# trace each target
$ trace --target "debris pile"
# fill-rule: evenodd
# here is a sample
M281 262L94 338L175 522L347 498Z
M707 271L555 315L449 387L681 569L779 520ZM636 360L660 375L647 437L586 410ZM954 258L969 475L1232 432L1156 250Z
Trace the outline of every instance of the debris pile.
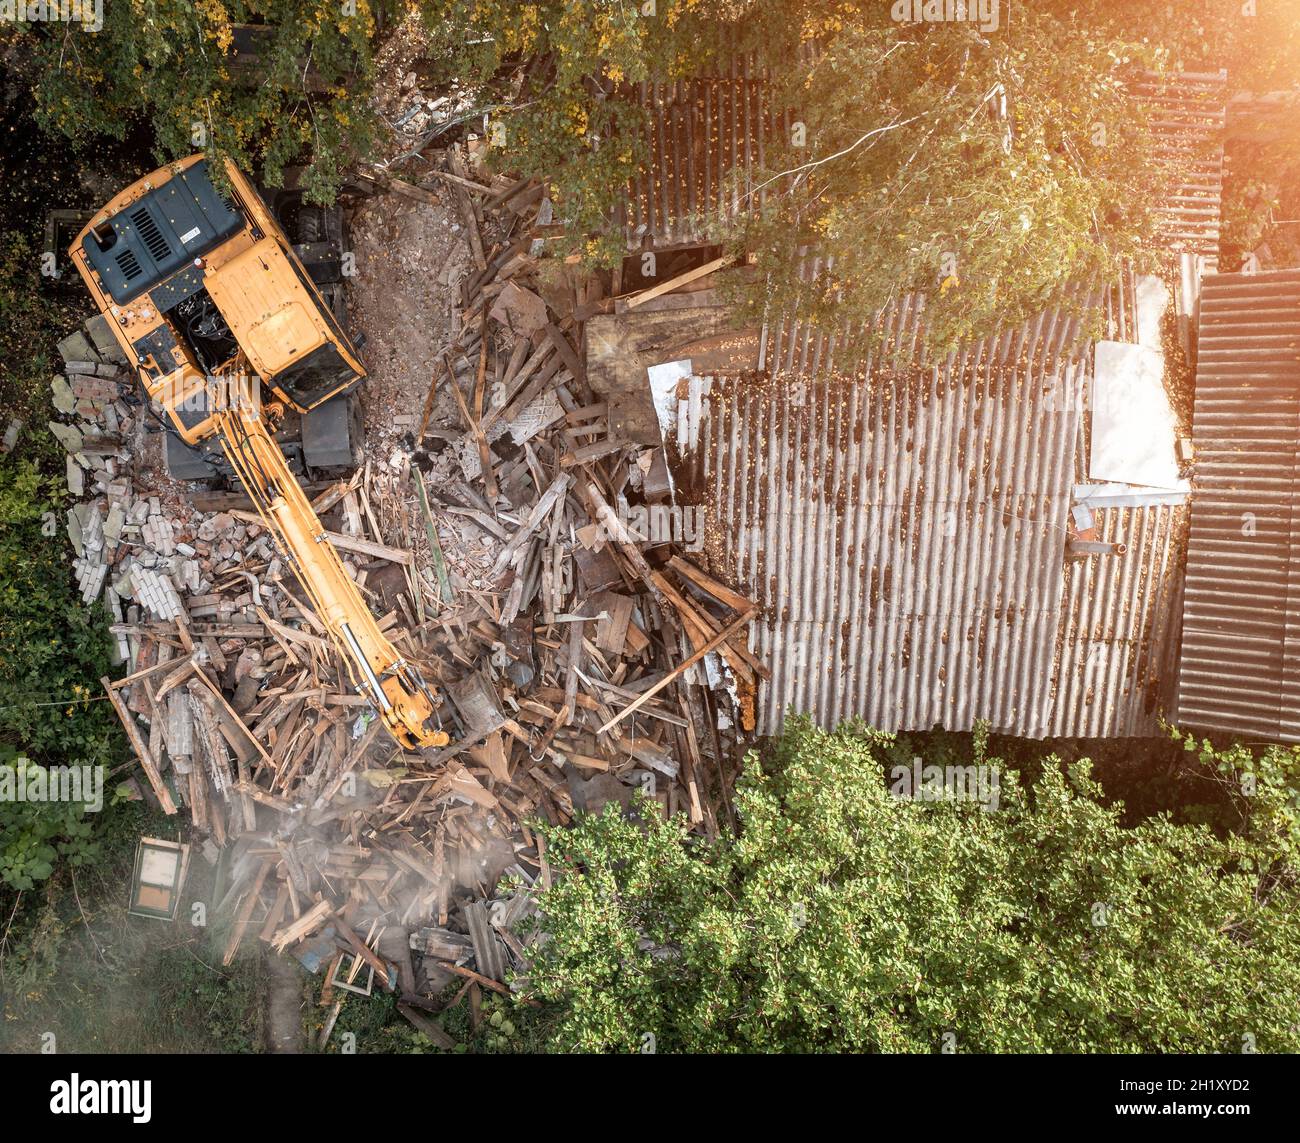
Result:
M343 991L399 990L409 1020L432 1036L433 997L458 977L475 998L528 966L520 924L532 911L531 887L552 877L534 820L560 824L643 791L666 814L683 812L693 827L711 836L730 818L729 788L763 668L746 646L753 604L687 560L665 521L675 510L663 449L622 439L585 378L584 321L612 307L605 283L538 255L553 216L541 186L501 179L481 186L451 152L441 188L456 196L475 272L460 283L460 321L420 408L404 413L405 445L371 457L349 479L306 487L328 533L389 637L439 690L450 746L413 755L395 745L349 677L287 561L240 491L186 491L137 463L152 428L106 327L65 341L66 377L55 382L56 401L72 421L51 426L69 450L69 486L86 497L68 517L85 599L107 598L126 677L104 683L147 779L145 794L170 813L186 807L209 855L228 846L228 963L250 932L326 975L324 1043Z

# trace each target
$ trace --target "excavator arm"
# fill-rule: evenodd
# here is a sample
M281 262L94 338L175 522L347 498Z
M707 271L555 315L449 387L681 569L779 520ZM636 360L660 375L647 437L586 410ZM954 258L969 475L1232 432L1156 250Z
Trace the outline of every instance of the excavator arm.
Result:
M441 730L430 690L415 666L405 661L382 632L346 569L269 429L268 418L274 407L264 409L245 392L216 413L219 442L252 501L295 566L316 614L347 665L353 684L373 701L383 721L398 743L406 749L446 746L450 738Z

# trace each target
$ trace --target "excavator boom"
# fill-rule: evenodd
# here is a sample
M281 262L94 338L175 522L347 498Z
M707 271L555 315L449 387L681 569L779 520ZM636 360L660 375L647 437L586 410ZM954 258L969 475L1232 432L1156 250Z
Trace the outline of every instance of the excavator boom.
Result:
M230 401L216 415L221 445L251 499L274 533L283 552L293 561L316 615L347 664L354 684L374 702L384 723L400 745L408 749L446 745L449 737L439 727L432 697L417 669L407 663L383 634L293 474L269 429L267 417L254 401L242 397Z

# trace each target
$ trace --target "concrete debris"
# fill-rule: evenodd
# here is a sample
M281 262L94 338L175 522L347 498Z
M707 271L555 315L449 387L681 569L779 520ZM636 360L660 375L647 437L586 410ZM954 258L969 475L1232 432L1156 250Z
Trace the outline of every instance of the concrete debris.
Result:
M134 597L140 603L156 618L166 621L174 620L185 614L185 608L175 588L169 577L147 569L138 564L132 569L132 579L134 586Z
M81 451L84 437L82 432L77 427L59 422L50 421L47 425L51 432L65 449L68 453L75 454Z
M156 514L150 516L143 525L141 533L143 541L152 549L166 556L171 556L175 552L174 530L170 522L161 516Z
M94 602L102 590L108 569L107 564L88 559L77 559L73 566L77 576L77 584L81 594L82 602L88 605Z
M70 415L76 411L78 398L68 381L63 376L56 376L51 383L53 405L59 412Z
M547 321L546 303L536 293L521 287L513 281L507 281L498 295L490 311L490 317L506 325L517 334L528 335L543 327Z

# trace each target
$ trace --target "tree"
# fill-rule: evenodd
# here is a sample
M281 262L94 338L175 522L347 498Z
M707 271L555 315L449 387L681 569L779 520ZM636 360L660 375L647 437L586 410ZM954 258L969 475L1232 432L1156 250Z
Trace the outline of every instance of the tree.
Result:
M102 135L120 140L142 118L152 127L159 160L181 157L202 149L231 156L245 170L260 172L270 185L279 185L285 165L310 158L304 189L316 201L330 201L348 164L372 146L375 126L369 100L375 76L372 48L376 8L369 0L238 0L191 3L180 0L125 0L104 5L104 29L91 34L63 24L24 24L14 33L25 50L41 128L83 145ZM257 68L249 74L238 69L230 54L236 31L243 24L260 33Z
M610 807L566 830L545 829L552 866L565 872L539 899L544 940L528 973L532 995L555 1004L554 1050L758 1051L1025 1052L1052 1051L1293 1051L1300 1046L1300 934L1290 919L1300 901L1295 862L1295 819L1279 830L1285 790L1261 784L1242 832L1223 836L1158 815L1130 829L1120 825L1121 807L1103 805L1086 763L1067 769L1049 757L1033 785L978 749L970 764L997 772L997 808L949 797L930 802L894 796L899 777L886 768L892 738L850 725L830 734L794 718L762 767L751 754L747 782L737 795L741 832L711 844L687 838L681 820L664 821L650 802L632 819ZM1282 750L1294 775L1300 755Z
M489 162L496 168L540 181L549 188L567 232L553 244L558 253L577 252L589 265L610 265L623 256L623 237L611 229L611 215L646 156L643 144L644 116L631 95L636 83L691 74L717 56L734 28L731 18L747 4L703 4L696 0L601 0L583 5L560 0L521 5L508 0L426 0L422 7L430 37L427 54L434 78L472 92L485 117Z
M1159 206L1171 197L1187 161L1156 162L1149 116L1129 86L1143 71L1163 75L1196 67L1204 28L1172 8L1167 15L1105 3L1066 1L1002 7L992 28L973 19L911 21L936 5L839 4L830 15L812 20L819 51L799 56L787 45L788 64L777 72L778 105L793 107L797 126L758 176L770 197L735 240L759 252L764 282L747 300L755 315L764 307L796 309L828 329L869 324L879 312L914 291L926 296L926 339L935 351L1015 325L1059 299L1066 287L1112 281L1125 262L1151 269ZM769 43L783 34L777 24L762 33ZM814 258L821 260L815 280L809 280Z

